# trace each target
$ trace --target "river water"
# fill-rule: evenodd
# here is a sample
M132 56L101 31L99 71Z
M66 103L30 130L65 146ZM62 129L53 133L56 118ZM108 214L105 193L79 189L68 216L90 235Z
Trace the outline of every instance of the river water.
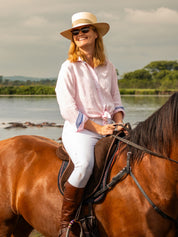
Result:
M18 135L38 135L50 138L56 141L61 136L62 128L56 127L39 127L18 128L4 129L8 127L10 122L19 122L23 123L28 121L32 123L53 122L60 125L64 122L60 114L58 105L55 96L0 96L0 140L1 140ZM130 122L133 128L137 122L145 120L149 116L165 103L169 96L122 96L122 102L125 109L126 115L123 122Z

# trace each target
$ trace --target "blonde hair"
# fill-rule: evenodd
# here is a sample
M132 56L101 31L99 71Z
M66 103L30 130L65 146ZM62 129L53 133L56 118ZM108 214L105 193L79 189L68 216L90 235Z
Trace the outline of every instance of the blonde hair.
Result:
M100 65L104 65L106 62L106 58L104 50L104 46L102 37L96 29L95 28L93 29L96 33L97 31L98 36L95 41L95 54L93 58L94 67L96 67ZM72 40L69 48L68 55L68 59L70 62L74 62L78 61L79 56L82 60L83 60L87 62L85 55L82 53L76 45L73 39Z

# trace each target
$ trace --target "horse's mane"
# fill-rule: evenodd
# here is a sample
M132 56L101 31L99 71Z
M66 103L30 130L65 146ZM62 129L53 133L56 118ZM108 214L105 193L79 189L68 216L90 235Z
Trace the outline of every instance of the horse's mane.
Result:
M163 155L169 157L171 152L171 147L172 141L178 139L178 91L172 95L164 105L144 121L138 123L138 124L134 129L130 131L129 135L125 138L131 141L152 151L154 151ZM127 145L126 149L132 151L132 157L133 161L139 161L144 157L144 152Z

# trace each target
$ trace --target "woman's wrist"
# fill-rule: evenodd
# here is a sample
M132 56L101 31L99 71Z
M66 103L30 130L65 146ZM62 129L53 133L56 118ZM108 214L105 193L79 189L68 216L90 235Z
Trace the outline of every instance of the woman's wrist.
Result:
M113 120L115 123L119 123L124 124L123 119L123 113L122 112L118 112L114 114L113 119Z
M84 127L84 128L91 131L96 133L101 134L102 126L89 119L85 122Z
M114 123L120 124L124 124L123 120L120 120Z

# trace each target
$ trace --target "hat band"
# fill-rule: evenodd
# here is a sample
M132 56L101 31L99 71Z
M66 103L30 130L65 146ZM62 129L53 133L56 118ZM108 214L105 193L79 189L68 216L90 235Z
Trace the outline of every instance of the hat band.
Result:
M72 27L75 27L77 25L82 24L80 23L87 24L95 24L93 22L87 19L81 19L77 20L72 23Z

